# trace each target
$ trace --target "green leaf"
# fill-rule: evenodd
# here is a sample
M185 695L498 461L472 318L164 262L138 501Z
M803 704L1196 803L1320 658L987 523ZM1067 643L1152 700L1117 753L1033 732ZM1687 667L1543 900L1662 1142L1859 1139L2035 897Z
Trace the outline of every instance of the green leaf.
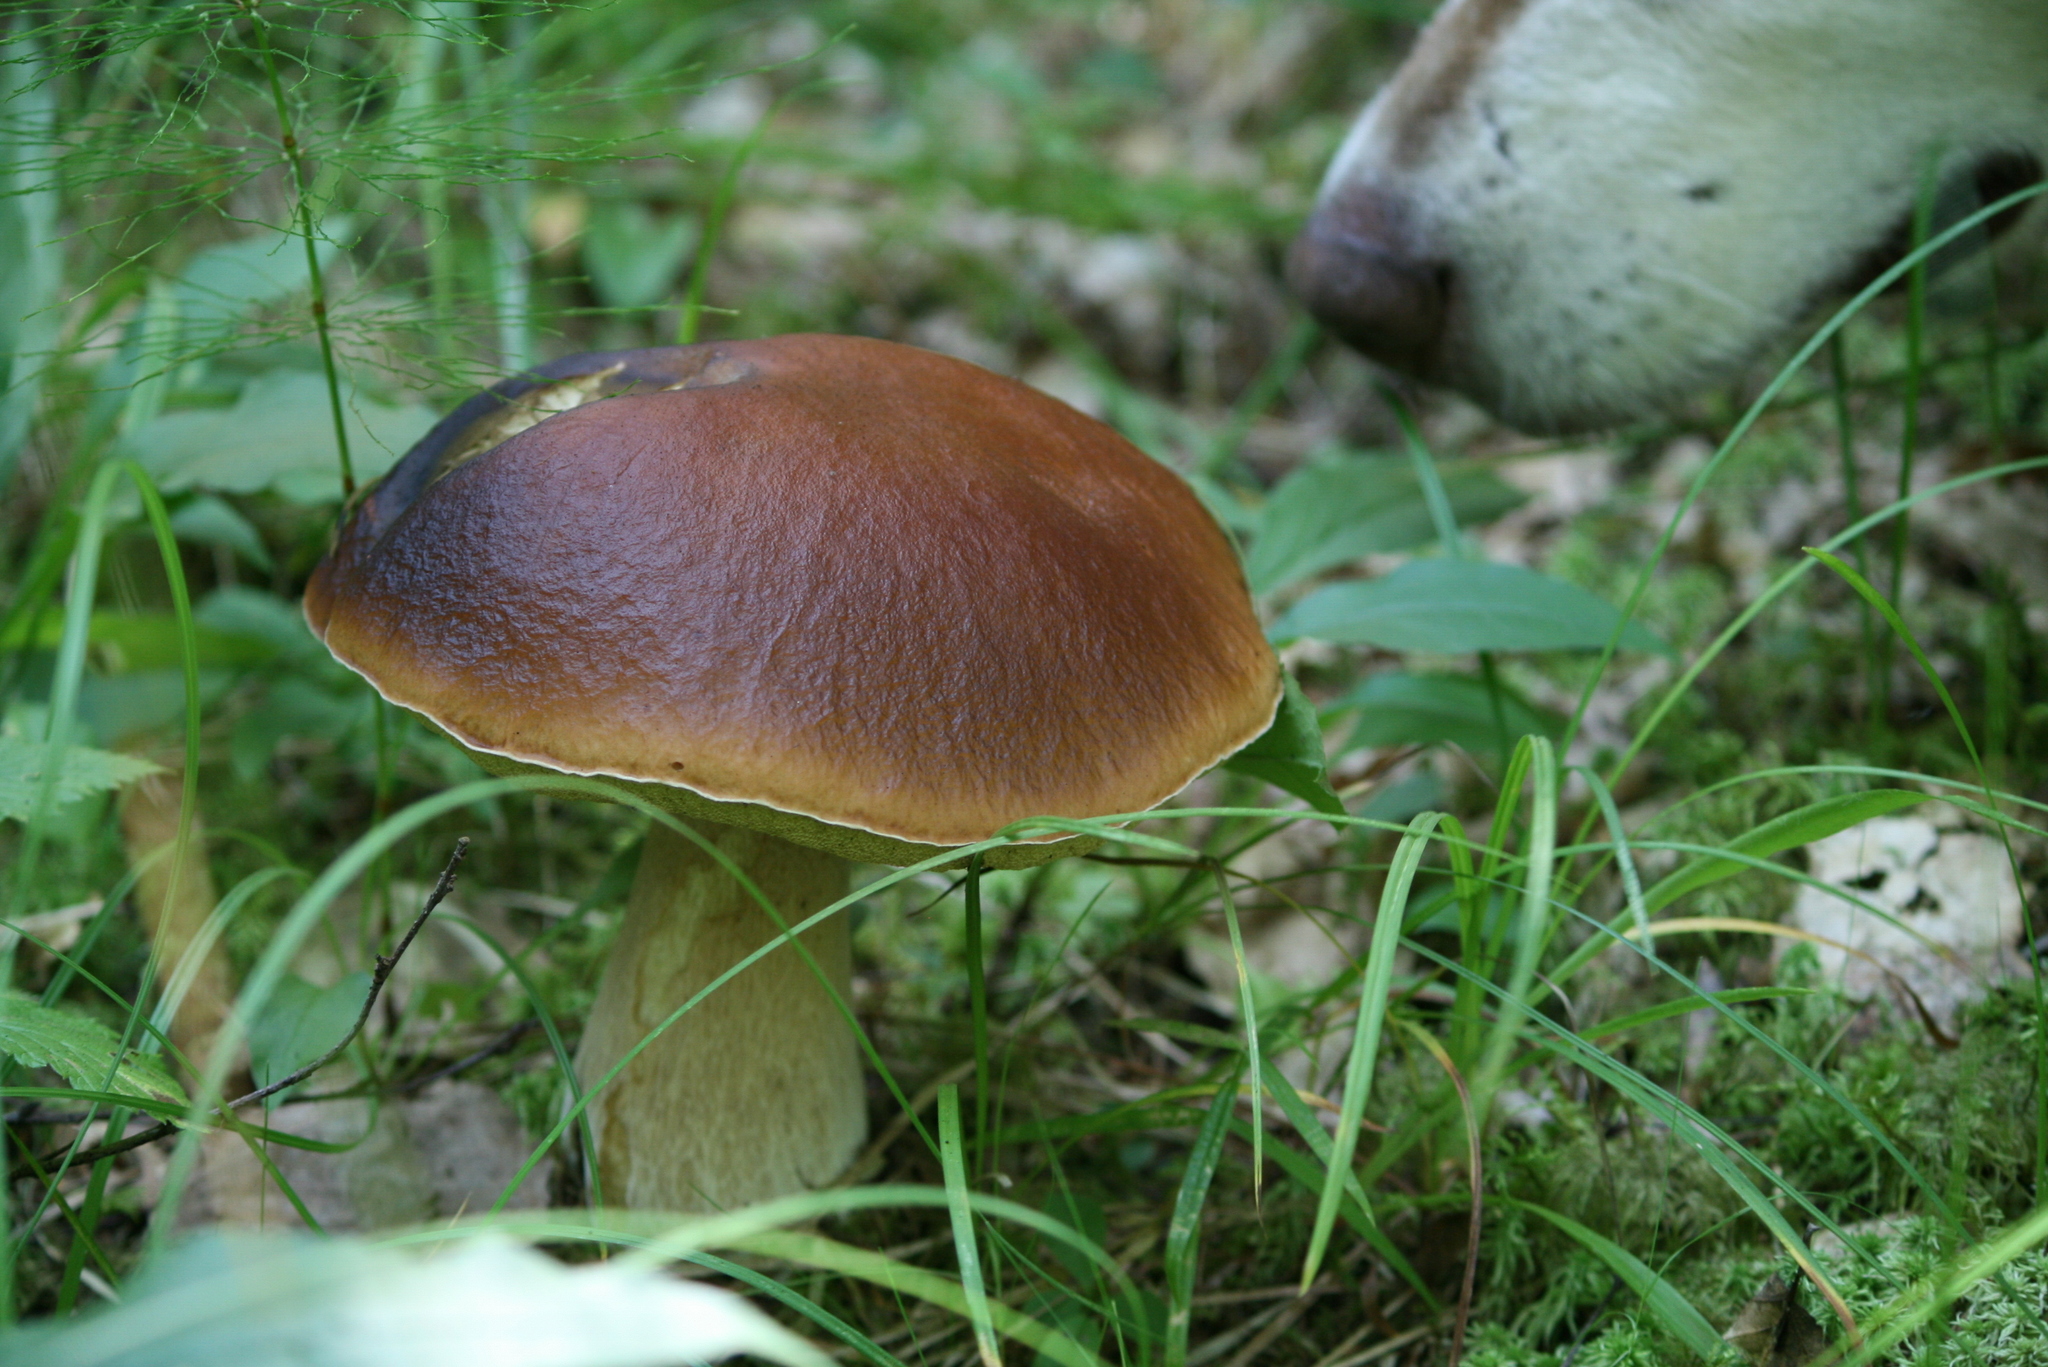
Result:
M1819 995L1811 989L1762 987L1726 990L1709 994L1696 994L1603 1021L1581 1032L1584 1039L1595 1040L1626 1032L1644 1025L1697 1011L1712 1009L1711 1002L1730 1006L1757 1001Z
M326 651L308 627L302 608L294 601L248 586L221 586L205 596L195 607L194 615L199 627L241 640L265 642L276 655L300 661L329 659Z
M1433 541L1437 536L1428 503L1411 462L1402 457L1346 456L1306 464L1277 485L1263 508L1245 569L1254 593L1266 594L1329 568L1374 553L1405 550ZM1481 468L1452 471L1442 481L1459 525L1490 521L1519 505L1527 497Z
M311 289L304 245L296 233L269 231L199 252L187 264L172 290L175 313L188 345L217 345L235 332L242 319L254 311ZM339 217L324 224L314 247L323 270L353 233L353 218Z
M221 499L212 495L201 495L184 504L171 517L172 530L181 541L228 550L267 572L274 568L274 563L256 528L238 511Z
M1451 743L1472 751L1490 751L1500 742L1494 702L1483 680L1460 675L1412 673L1393 671L1370 677L1324 709L1326 715L1356 710L1359 714L1342 744L1344 753L1355 749ZM1502 687L1498 711L1510 742L1528 733L1556 737L1562 731L1557 719L1532 707L1516 693Z
M1221 768L1261 779L1305 801L1316 810L1334 815L1345 815L1345 808L1329 785L1326 770L1327 763L1320 725L1313 708L1291 676L1283 676L1284 696L1274 720L1265 733L1224 761Z
M184 1104L185 1096L159 1057L131 1052L121 1056L119 1037L108 1026L91 1018L44 1005L26 994L0 990L0 1052L25 1066L50 1068L75 1087L95 1091L104 1090Z
M643 204L634 200L605 200L593 205L582 248L582 260L596 294L607 307L628 309L655 305L672 291L683 263L698 240L697 222L688 216L657 217Z
M272 492L291 502L311 506L333 502L340 472L325 378L310 372L276 370L252 380L232 407L177 411L158 416L121 436L116 454L137 460L166 494L196 488L228 493ZM344 411L356 476L365 482L382 476L433 424L436 415L423 405L387 405L359 395L344 394Z
M1490 650L1596 649L1605 645L1622 619L1614 606L1578 586L1516 566L1480 561L1433 559L1413 561L1378 579L1330 584L1314 592L1288 611L1269 633L1277 641L1309 636L1336 643L1367 643L1387 649L1453 654ZM1621 644L1627 648L1668 653L1669 648L1633 620L1622 633Z
M89 640L99 651L96 662L105 674L179 668L182 664L182 634L175 613L165 611L134 613L96 612L90 618ZM267 663L278 654L274 647L256 635L201 624L194 636L201 667L234 667ZM32 638L27 630L29 619L18 619L17 629L0 637L0 649L13 649L29 643L40 649L56 649L65 628L63 619L46 615Z
M53 806L60 806L96 793L114 790L160 770L156 765L136 757L74 745L66 750L53 798ZM10 735L0 735L0 820L26 821L35 808L50 750L46 743Z
M282 978L248 1031L252 1078L259 1088L269 1086L322 1056L345 1038L358 1019L371 982L370 974L356 971L324 990L292 974Z
M1339 1116L1326 1162L1327 1168L1300 1279L1303 1293L1314 1283L1329 1242L1347 1186L1356 1180L1353 1161L1365 1107L1375 1076L1394 969L1414 876L1440 821L1438 812L1418 814L1410 823L1393 857L1375 914L1373 934L1360 980L1359 1003L1352 1044L1347 1059ZM1370 1218L1370 1206L1361 1203Z
M1727 850L1754 859L1761 859L1823 839L1870 819L1928 801L1925 793L1893 789L1877 789L1823 800L1774 819L1728 842ZM1737 860L1700 855L1658 882L1644 893L1645 909L1652 914L1692 891L1742 872L1751 865Z
M1000 1364L1002 1355L983 1280L972 1210L969 1202L960 1119L957 1083L940 1087L938 1095L941 1163L956 1257L966 1309L984 1364Z
M1652 1314L1690 1350L1708 1363L1723 1359L1728 1347L1704 1316L1658 1274L1620 1246L1575 1221L1545 1207L1512 1198L1493 1196L1489 1200L1511 1206L1549 1221L1609 1267Z

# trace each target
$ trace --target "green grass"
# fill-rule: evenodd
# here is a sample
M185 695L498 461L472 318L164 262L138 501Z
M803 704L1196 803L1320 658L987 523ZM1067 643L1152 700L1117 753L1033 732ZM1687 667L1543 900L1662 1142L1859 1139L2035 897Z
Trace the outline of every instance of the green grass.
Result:
M168 1243L197 1128L148 1177L133 1155L68 1166L91 1120L205 1115L230 1084L226 1051L202 1074L168 1047L167 976L124 901L138 874L118 821L123 751L178 770L184 841L202 848L245 1012L274 1033L313 944L350 969L389 944L459 833L475 840L457 912L480 952L405 991L314 1090L383 1097L456 1062L511 1103L566 1205L386 1237L404 1248L499 1226L569 1262L694 1263L846 1361L1338 1367L1357 1362L1674 1363L1725 1358L1717 1336L1768 1274L1803 1269L1806 1306L1831 1333L1851 1314L1874 1362L2022 1362L2040 1354L2048 1034L2040 981L2019 978L1965 1012L1952 1038L1854 1000L1757 930L1791 905L1808 842L1931 796L2003 838L2023 889L2048 873L2048 654L2010 577L1929 540L1910 462L1947 459L1946 489L2041 487L2048 430L2048 341L2020 326L1938 319L1914 276L1903 309L1866 291L1768 380L1611 442L1614 492L1538 541L1553 651L1385 635L1358 615L1345 645L1292 647L1305 697L1294 727L1088 858L1014 874L869 869L834 914L855 917L857 1019L875 1078L877 1146L857 1186L695 1222L597 1210L568 1063L649 817L629 806L559 802L494 779L325 657L296 611L344 498L470 388L536 357L705 337L837 329L956 347L1081 397L1189 479L1245 547L1271 621L1355 578L1360 556L1435 552L1453 606L1479 592L1472 537L1517 500L1493 473L1529 453L1433 401L1410 420L1285 305L1271 269L1346 121L1398 47L1414 7L898 0L830 4L216 4L85 7L11 15L0 79L0 238L19 261L0 310L0 705L0 775L0 910L9 922L102 898L105 910L0 949L0 1024L163 1054L178 1098L0 1039L7 1164L0 1316L52 1327L122 1291ZM1786 482L1847 484L1810 539L1742 562L1688 527L1745 528ZM1330 946L1305 978L1260 959L1265 929L1304 914ZM1402 710L1363 718L1353 690L1400 665ZM1905 454L1882 480L1841 461L1851 439ZM1616 649L1629 615L1673 652ZM1700 439L1712 455L1673 474L1666 458Z

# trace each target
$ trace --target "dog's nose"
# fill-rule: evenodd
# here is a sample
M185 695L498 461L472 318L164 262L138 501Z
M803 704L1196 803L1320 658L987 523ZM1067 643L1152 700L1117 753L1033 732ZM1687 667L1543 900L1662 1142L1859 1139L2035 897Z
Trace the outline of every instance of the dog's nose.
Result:
M1368 186L1346 186L1323 198L1292 245L1287 266L1288 283L1320 322L1351 346L1376 360L1408 373L1425 374L1431 369L1443 334L1450 273L1449 266L1416 249L1398 198Z

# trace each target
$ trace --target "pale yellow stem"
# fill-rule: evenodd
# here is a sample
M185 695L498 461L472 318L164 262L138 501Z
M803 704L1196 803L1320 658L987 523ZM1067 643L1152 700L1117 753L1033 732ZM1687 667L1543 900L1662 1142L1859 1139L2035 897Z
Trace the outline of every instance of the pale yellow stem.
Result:
M785 944L719 988L660 1036L593 1100L589 1111L605 1202L631 1208L694 1211L728 1209L828 1184L850 1164L867 1132L859 1054L850 1028L820 981L791 946ZM738 960L780 934L779 928L731 876L693 842L656 824L647 842L626 912L578 1051L577 1071L586 1088L678 1007ZM705 826L702 833L753 880L788 924L796 924L846 894L849 866L838 857L738 828ZM803 936L803 943L843 999L849 994L851 957L846 915L840 914Z

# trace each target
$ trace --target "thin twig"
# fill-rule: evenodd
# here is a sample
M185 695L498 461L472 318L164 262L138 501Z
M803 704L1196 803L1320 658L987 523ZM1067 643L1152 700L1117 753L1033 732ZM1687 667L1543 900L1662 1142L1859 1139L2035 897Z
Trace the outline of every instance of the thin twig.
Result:
M489 1043L455 1061L422 1076L399 1083L391 1090L398 1094L410 1095L421 1091L435 1083L461 1073L491 1058L508 1051L527 1035L541 1028L541 1022L537 1019L529 1017L514 1024Z
M425 1074L386 1086L369 1086L361 1083L329 1092L298 1096L294 1101L305 1104L373 1096L385 1097L413 1095L440 1081L461 1073L484 1061L508 1051L527 1035L542 1028L539 1019L527 1018L502 1031L488 1043L457 1060Z
M378 955L369 989L355 1022L345 1036L322 1055L287 1076L213 1109L213 1114L225 1117L299 1084L341 1055L359 1036L395 967L434 911L453 889L457 867L465 857L470 843L466 836L457 839L454 851L416 918L389 955ZM181 1128L181 1121L167 1121L118 1141L89 1148L69 1157L70 1166L85 1166L167 1137Z

